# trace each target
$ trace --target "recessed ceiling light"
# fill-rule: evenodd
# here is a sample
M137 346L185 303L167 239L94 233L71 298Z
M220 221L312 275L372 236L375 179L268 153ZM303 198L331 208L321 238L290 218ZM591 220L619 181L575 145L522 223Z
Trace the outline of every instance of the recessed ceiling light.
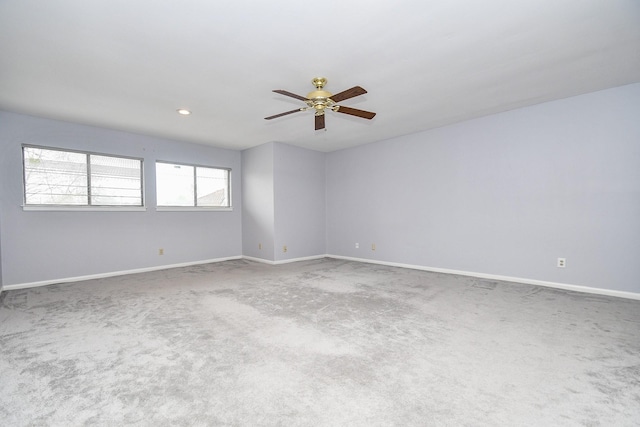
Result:
M191 111L186 109L179 109L177 110L178 114L183 115L190 115L191 113Z

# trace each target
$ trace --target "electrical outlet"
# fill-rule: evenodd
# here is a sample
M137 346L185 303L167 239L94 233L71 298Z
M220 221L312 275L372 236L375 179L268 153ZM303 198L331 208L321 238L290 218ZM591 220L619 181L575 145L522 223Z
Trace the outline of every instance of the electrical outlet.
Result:
M164 255L164 249L162 248L160 248L158 252L159 255Z
M371 250L374 251L376 250L376 246L374 242L371 246Z
M355 243L355 248L358 249L359 247L359 243Z
M262 250L262 245L260 242L258 245L258 249L261 250Z
M286 253L287 251L287 247L285 244L283 247L283 252Z
M566 266L566 259L564 258L558 258L557 261L557 267L560 268L565 268Z

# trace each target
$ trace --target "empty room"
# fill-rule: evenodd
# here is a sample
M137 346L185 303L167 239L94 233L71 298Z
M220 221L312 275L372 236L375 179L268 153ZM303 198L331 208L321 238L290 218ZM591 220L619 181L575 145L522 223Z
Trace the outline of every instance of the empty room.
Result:
M640 424L640 2L635 0L399 1L328 0L316 3L295 1L1 0L0 5L0 426L636 426Z

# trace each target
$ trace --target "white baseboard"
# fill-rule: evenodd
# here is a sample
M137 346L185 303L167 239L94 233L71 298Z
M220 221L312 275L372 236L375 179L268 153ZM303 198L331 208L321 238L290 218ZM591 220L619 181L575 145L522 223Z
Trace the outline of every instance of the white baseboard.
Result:
M610 296L636 300L640 300L640 293L621 291L577 285L514 277L472 272L430 267L424 266L382 261L328 254L327 257L332 258L353 261L383 265L427 271L447 274L451 274L467 276L495 280L528 284L547 287L586 293Z
M326 258L330 258L375 264L448 274L460 275L495 280L535 285L578 292L610 296L636 300L640 300L640 293L621 291L577 285L523 278L465 271L383 261L329 254L318 255L275 261L247 256L236 256L158 266L122 271L34 282L0 286L0 292L63 283L73 282L154 271L195 265L242 259L272 265L278 265L296 262Z
M248 256L243 256L242 259L262 263L264 264L275 265L275 263L274 261L261 258L254 257Z
M241 258L248 260L266 264L273 265L278 265L290 263L295 262L313 260L325 258L331 256L324 254L318 255L281 260L276 261L260 258L248 256L244 256Z
M50 285L52 284L65 283L96 279L132 274L148 272L188 266L212 263L233 260L238 260L244 258L241 256L231 256L233 257L228 257L204 260L157 266L121 271L112 272L89 275L72 277L50 280L17 284L3 286L2 291L14 290L28 288Z

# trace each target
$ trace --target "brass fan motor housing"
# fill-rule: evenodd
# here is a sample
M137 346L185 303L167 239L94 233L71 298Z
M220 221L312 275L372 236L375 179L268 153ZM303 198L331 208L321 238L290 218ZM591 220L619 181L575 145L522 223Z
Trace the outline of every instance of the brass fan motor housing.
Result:
M332 95L330 92L322 90L315 90L317 91L313 91L308 94L307 93L307 98L314 100L315 99L327 99L331 97Z
M312 83L316 86L316 90L311 92L307 95L308 101L306 101L308 106L315 109L315 115L323 115L326 108L332 108L335 103L330 99L332 95L331 93L322 89L327 84L327 79L323 77L317 77L312 80Z

